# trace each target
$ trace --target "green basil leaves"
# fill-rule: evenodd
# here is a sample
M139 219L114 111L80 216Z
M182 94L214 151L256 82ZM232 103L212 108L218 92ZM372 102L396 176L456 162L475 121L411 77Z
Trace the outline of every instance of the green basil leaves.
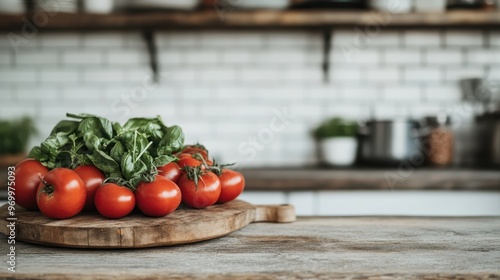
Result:
M152 180L157 173L157 167L162 166L172 161L176 160L175 153L182 149L184 142L184 135L181 128L177 126L167 127L159 116L155 118L131 118L122 126L118 123L114 123L105 118L89 114L71 114L66 115L74 120L63 120L56 125L47 139L31 150L29 157L37 160L50 169L58 167L75 168L80 165L93 164L103 172L109 180L122 183L133 190L142 181Z

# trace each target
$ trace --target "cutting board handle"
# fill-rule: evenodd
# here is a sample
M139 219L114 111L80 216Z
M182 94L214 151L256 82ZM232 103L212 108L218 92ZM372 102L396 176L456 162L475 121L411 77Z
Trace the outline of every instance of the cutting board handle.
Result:
M285 204L281 205L255 205L256 211L254 222L266 222L285 223L294 222L296 219L295 209L293 205Z

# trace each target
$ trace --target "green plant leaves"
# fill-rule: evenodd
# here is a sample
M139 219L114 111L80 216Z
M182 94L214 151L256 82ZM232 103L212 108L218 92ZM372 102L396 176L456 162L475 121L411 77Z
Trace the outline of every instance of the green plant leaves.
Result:
M0 120L0 154L15 154L22 153L26 151L27 145L31 137L37 133L32 119L28 117L21 118L12 120Z
M123 178L127 180L129 180L132 176L134 174L135 168L135 163L132 154L128 153L127 153L122 157L121 164L121 173Z
M98 150L94 150L92 154L88 155L88 157L93 164L98 168L105 174L107 178L122 178L121 170L120 169L120 165L110 156L106 153L102 151Z
M334 137L355 137L358 131L358 126L356 122L349 121L339 118L332 118L323 122L314 132L314 136L319 139L323 138Z
M124 156L125 152L125 150L121 142L116 142L116 143L110 151L110 156L116 161L120 161L120 159Z
M165 155L169 155L177 151L181 150L184 144L184 135L181 128L178 126L172 126L167 129L165 134L159 144L157 151L158 156Z
M110 139L114 136L113 129L113 123L110 121L104 118L89 114L84 114L76 115L67 113L67 117L79 119L83 120L79 124L78 130L83 134L89 131L107 138Z
M172 155L161 155L163 156L159 156L154 159L153 164L156 168L157 167L163 166L171 162L176 160L178 158Z
M180 127L176 126L166 127L160 117L152 118L135 118L128 120L122 127L120 124L98 116L87 114L67 114L67 116L77 120L63 120L54 127L49 137L38 147L34 147L30 153L30 157L37 159L45 166L51 169L58 167L74 168L84 164L93 164L98 168L109 178L116 182L121 182L126 186L133 189L142 181L152 180L157 173L157 168L177 159L173 153L180 150L184 144L184 135Z
M79 122L78 121L66 120L62 120L53 128L50 134L55 134L59 132L63 132L68 134L72 133L78 128L79 124Z

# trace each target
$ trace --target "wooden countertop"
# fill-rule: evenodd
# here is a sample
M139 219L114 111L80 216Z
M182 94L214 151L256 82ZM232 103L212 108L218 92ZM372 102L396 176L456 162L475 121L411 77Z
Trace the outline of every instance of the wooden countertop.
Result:
M245 175L246 183L245 191L306 191L329 190L462 190L500 191L500 170L450 169L417 169L412 172L400 171L394 168L380 169L330 169L309 167L311 168L250 169L239 170Z
M16 244L17 265L15 274L5 270L6 262L2 262L4 267L0 273L0 278L13 277L24 279L44 277L54 279L147 279L161 277L177 279L241 279L245 278L262 279L306 279L317 278L326 279L352 277L358 279L409 278L432 279L500 279L500 217L454 218L382 217L337 217L333 218L300 218L297 222L289 224L279 224L263 223L253 224L222 238L190 245L136 250L87 250L55 248L20 243ZM8 249L6 242L1 242L0 248L5 260Z

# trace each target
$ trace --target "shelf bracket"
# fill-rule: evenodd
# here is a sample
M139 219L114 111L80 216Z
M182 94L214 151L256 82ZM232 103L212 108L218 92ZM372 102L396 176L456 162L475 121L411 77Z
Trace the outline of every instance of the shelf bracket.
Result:
M147 47L148 54L149 58L149 62L153 77L152 77L154 82L157 83L159 82L159 74L158 63L157 48L155 42L154 33L150 30L143 30L142 35Z
M322 64L323 78L324 83L328 83L329 82L330 62L330 58L329 60L331 48L331 30L326 30L324 31L323 32L323 60Z

